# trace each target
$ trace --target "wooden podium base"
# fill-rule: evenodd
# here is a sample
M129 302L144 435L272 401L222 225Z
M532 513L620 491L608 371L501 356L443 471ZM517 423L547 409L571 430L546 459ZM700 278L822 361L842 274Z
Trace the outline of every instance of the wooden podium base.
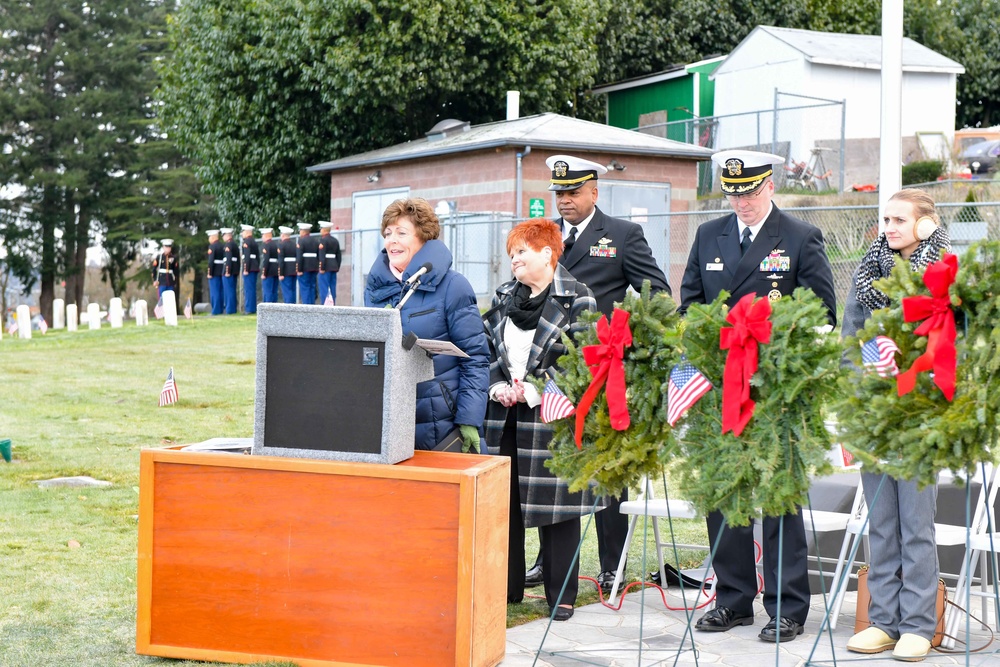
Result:
M412 459L396 465L369 464L162 450L141 451L136 653L163 657L231 662L290 660L302 666L362 665L492 667L505 657L509 460L501 457L417 451Z

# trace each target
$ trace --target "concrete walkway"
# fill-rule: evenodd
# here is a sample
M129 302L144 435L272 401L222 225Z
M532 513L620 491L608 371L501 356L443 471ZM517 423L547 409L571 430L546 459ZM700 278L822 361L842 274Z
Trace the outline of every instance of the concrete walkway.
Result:
M507 654L502 667L559 667L584 664L608 667L649 667L655 665L723 665L731 667L789 667L844 664L877 667L898 666L905 663L893 660L890 652L869 656L848 652L845 644L853 633L855 594L848 592L838 626L831 637L827 628L818 644L817 637L824 614L823 596L813 596L812 610L803 634L793 641L776 645L760 641L757 635L768 620L758 600L755 626L739 627L724 633L693 632L696 651L692 651L692 633L686 633L688 624L685 612L668 610L656 588L648 588L643 599L639 590L632 590L627 595L619 612L598 604L578 608L570 621L549 623L547 617L507 630ZM1000 667L1000 644L999 640L979 653L951 655L932 652L922 665L964 665ZM989 632L978 631L973 621L973 648L989 641ZM679 608L682 604L678 589L671 588L666 596L667 604ZM694 622L710 607L692 613ZM979 604L974 602L977 616Z

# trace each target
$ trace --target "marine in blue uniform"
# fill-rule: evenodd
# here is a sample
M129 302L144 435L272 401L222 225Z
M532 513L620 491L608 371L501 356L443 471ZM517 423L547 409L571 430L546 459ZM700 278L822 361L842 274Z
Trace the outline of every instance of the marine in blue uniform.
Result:
M243 286L244 292L244 310L246 314L256 314L257 300L257 278L260 271L260 258L258 246L253 236L254 226L243 224L241 228L241 245Z
M219 230L206 230L209 242L209 247L207 253L207 274L209 285L211 311L212 315L218 315L223 313L224 301L223 290L223 278L225 271L225 257L222 243L219 239Z
M297 239L291 237L293 229L286 226L279 226L280 237L279 248L280 283L283 302L287 304L295 304L297 291L297 273L296 269L297 261Z
M336 304L337 286L337 275L341 262L341 250L339 242L331 233L332 226L331 222L322 221L319 223L321 230L319 241L319 274L318 278L319 284L318 302L325 305L328 295Z
M174 291L176 295L180 272L178 258L173 252L173 240L164 238L161 242L162 250L154 257L152 269L153 286L157 288L159 298L166 291Z
M273 228L260 228L262 239L259 245L260 253L260 270L262 289L262 302L267 303L276 303L278 299L278 291L280 267L279 244L277 240L273 239Z
M299 233L296 260L296 270L298 278L300 302L304 304L316 304L317 278L319 270L319 239L311 235L312 223L298 223Z
M238 244L233 238L233 228L221 228L221 232L223 236L223 255L225 262L223 282L224 309L226 314L236 314L238 309L237 298L237 286L239 271L239 260L240 249Z

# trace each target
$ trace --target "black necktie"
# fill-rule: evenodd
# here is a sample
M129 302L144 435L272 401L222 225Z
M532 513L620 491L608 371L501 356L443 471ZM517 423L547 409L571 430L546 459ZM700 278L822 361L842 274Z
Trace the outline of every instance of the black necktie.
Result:
M578 228L575 226L571 226L570 234L567 238L564 243L564 252L568 252L572 247L576 240L577 230Z
M751 245L752 244L751 233L751 229L748 227L743 230L742 239L740 244L741 250L741 255L745 254Z

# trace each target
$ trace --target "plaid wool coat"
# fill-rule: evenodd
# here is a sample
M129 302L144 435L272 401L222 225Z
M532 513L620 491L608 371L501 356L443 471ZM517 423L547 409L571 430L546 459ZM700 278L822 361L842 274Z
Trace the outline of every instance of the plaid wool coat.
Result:
M570 493L566 483L556 477L544 464L552 456L548 446L552 438L552 426L541 421L540 407L532 408L521 402L508 409L498 402L489 400L485 423L486 441L490 454L497 455L510 410L516 410L516 434L521 508L525 527L550 525L589 514L595 505L592 492ZM572 337L586 326L577 321L581 312L596 310L596 302L590 289L574 279L564 267L557 265L550 291L533 338L526 370L526 376L542 379L552 377L558 379L560 372L555 362L567 351L561 337L564 331ZM508 351L503 334L508 318L507 311L518 281L509 281L498 288L491 308L485 316L485 324L490 342L490 386L499 383L510 383ZM605 505L599 502L597 510Z

